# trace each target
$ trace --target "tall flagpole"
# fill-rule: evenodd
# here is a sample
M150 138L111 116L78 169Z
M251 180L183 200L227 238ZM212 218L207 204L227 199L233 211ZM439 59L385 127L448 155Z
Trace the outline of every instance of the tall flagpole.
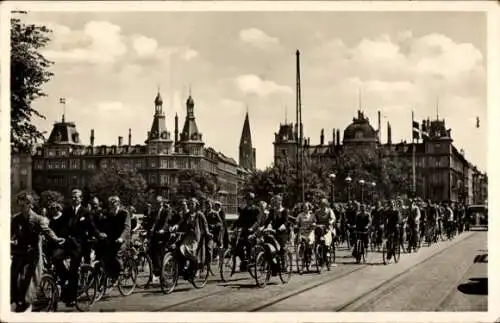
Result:
M415 137L413 134L414 115L414 111L412 109L412 183L413 181L412 187L414 196L415 198L416 192L416 154Z

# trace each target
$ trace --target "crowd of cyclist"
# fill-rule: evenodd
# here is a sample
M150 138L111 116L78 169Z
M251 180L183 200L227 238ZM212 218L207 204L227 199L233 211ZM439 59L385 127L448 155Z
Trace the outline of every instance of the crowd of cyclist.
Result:
M44 266L43 257L53 263L62 285L61 300L69 307L74 306L76 302L79 266L83 263L90 263L95 259L101 260L112 280L116 281L123 266L122 260L124 252L138 236L138 232L145 232L150 242L148 252L152 262L153 284L160 275L162 257L168 236L177 231L184 232L179 248L183 258L184 275L193 275L200 260L198 251L205 241L212 259L218 256L213 250L232 247L240 260L240 271L246 268L252 235L267 228L273 231L273 242L279 256L283 257L288 247L302 240L311 246L321 239L326 245L345 242L353 246L353 232L371 232L365 239L366 246L370 239L377 241L392 233L413 232L413 237L421 237L430 232L430 237L435 240L438 233L445 233L451 237L455 232L464 230L471 221L461 204L436 204L415 199L404 203L400 200L394 200L372 206L354 201L330 204L325 198L315 205L309 202L300 203L289 209L284 206L282 196L278 194L272 197L268 203L257 200L253 192L246 195L244 205L238 208L239 217L234 223L228 224L220 202L210 200L184 199L173 205L159 195L153 205L147 205L144 217L140 220L135 217L135 208L123 206L118 196L109 196L106 207L96 196L84 206L81 190L72 190L72 204L66 207L53 202L42 216L35 212L35 199L27 192L19 195L17 201L22 211L12 216L11 223L11 302L17 312L29 311L37 288L37 281ZM69 267L63 263L69 259Z

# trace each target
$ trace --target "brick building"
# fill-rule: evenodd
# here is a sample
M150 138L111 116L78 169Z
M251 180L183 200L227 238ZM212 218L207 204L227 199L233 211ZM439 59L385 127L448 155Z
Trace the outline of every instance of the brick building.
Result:
M487 175L482 173L465 158L463 151L458 151L454 145L450 129L446 129L445 120L424 120L422 123L428 134L421 141L414 144L405 142L394 144L392 140L392 131L389 121L387 125L387 143L382 143L380 137L380 131L374 129L371 125L368 118L364 116L363 112L358 111L358 116L344 129L342 142L339 129L332 129L332 140L325 144L324 130L321 130L319 145L311 145L310 138L304 138L304 156L314 162L321 162L327 160L334 162L336 157L344 150L355 150L366 149L376 151L384 156L393 155L406 158L411 162L413 157L413 148L415 148L416 182L416 194L423 198L438 201L459 201L471 204L483 204L487 198ZM295 158L297 146L297 127L290 123L280 124L279 131L275 133L274 150L274 162L286 158Z
M173 194L172 185L178 181L176 175L180 170L195 169L217 177L220 187L218 195L227 214L237 213L238 197L238 187L245 178L255 167L255 150L251 146L250 129L248 114L245 118L242 137L243 146L240 144L240 163L210 147L206 147L202 135L197 126L194 110L195 104L190 94L186 102L186 115L183 127L179 132L179 118L177 113L174 118L174 136L168 129L160 92L154 100L154 114L151 127L147 133L144 145L131 145L131 132L129 128L128 143L123 143L123 137L118 137L118 145L95 145L95 134L93 128L90 134L90 145L83 144L74 122L66 122L63 115L62 121L55 123L48 139L44 145L38 148L32 158L33 188L37 193L51 188L67 195L74 187L85 189L92 175L99 169L105 169L113 163L134 167L143 175L150 189L166 197ZM251 159L247 157L250 151Z

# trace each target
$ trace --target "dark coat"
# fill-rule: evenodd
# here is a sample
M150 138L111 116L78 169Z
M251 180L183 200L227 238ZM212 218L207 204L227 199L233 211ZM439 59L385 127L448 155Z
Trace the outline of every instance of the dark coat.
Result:
M95 234L95 233L91 224L90 215L88 209L81 204L76 213L73 207L68 207L64 210L62 215L63 219L60 221L64 222L65 226L61 228L60 236L66 239L66 245L69 249L74 248L80 250L82 246L88 242L89 236Z
M107 236L107 240L111 243L115 241L120 238L124 241L123 243L129 242L131 235L131 215L126 209L120 208L116 214L111 214L111 212L108 212L103 220L103 231Z

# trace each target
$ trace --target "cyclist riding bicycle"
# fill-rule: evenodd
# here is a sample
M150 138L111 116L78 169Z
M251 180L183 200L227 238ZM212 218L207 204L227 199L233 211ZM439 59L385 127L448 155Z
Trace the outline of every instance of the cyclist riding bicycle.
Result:
M389 208L386 214L386 232L385 234L386 238L390 239L395 237L399 237L400 235L402 220L401 212L397 209L396 202L392 199L389 203ZM393 251L394 246L387 252L387 259L390 260L392 256L394 249Z
M43 235L50 241L60 245L66 240L57 236L50 228L48 219L35 213L32 209L35 201L31 194L22 193L17 196L17 204L22 208L20 213L13 215L11 222L11 250L10 303L15 305L15 312L21 312L30 311L32 302L35 296L38 282L41 274L41 259L40 236Z
M237 220L233 226L233 230L239 228L241 229L238 240L237 239L236 252L237 256L241 259L240 268L241 271L245 271L247 266L246 260L248 257L248 253L250 249L250 246L248 241L248 237L251 233L251 228L258 222L261 211L260 211L258 206L256 205L255 194L249 193L246 198L246 206L239 208L239 216Z
M355 223L355 227L357 232L368 232L369 229L371 224L371 218L370 214L366 209L366 205L363 204L360 206L360 210L356 217ZM368 246L368 234L364 234L362 237L358 237L358 239L363 239L364 247L367 248ZM356 257L356 248L353 248L353 252L352 253L353 257Z
M316 225L318 226L315 231L316 241L324 240L325 246L329 247L333 244L333 240L335 236L335 223L336 219L335 215L333 211L330 207L327 199L322 199L320 202L320 208L316 212ZM328 253L323 256L329 257Z
M303 208L302 212L298 215L297 219L298 227L298 237L299 241L301 240L305 240L309 246L313 246L315 241L315 236L314 225L316 222L316 218L315 214L311 210L312 206L309 202L303 203Z
M282 203L282 199L281 195L274 195L271 200L271 209L267 217L262 224L262 227L265 228L269 226L275 231L275 246L281 258L284 260L286 250L285 248L290 238L289 216L287 209L283 207Z
M384 226L385 222L384 219L385 211L382 205L382 203L379 199L376 204L376 207L372 210L371 214L372 220L372 224L371 226L374 231L374 235L373 238L375 239L374 243L379 244L382 242Z
M415 200L411 200L411 205L408 216L406 222L413 241L409 243L415 244L417 243L420 223L420 218L421 216L419 207L417 205Z

